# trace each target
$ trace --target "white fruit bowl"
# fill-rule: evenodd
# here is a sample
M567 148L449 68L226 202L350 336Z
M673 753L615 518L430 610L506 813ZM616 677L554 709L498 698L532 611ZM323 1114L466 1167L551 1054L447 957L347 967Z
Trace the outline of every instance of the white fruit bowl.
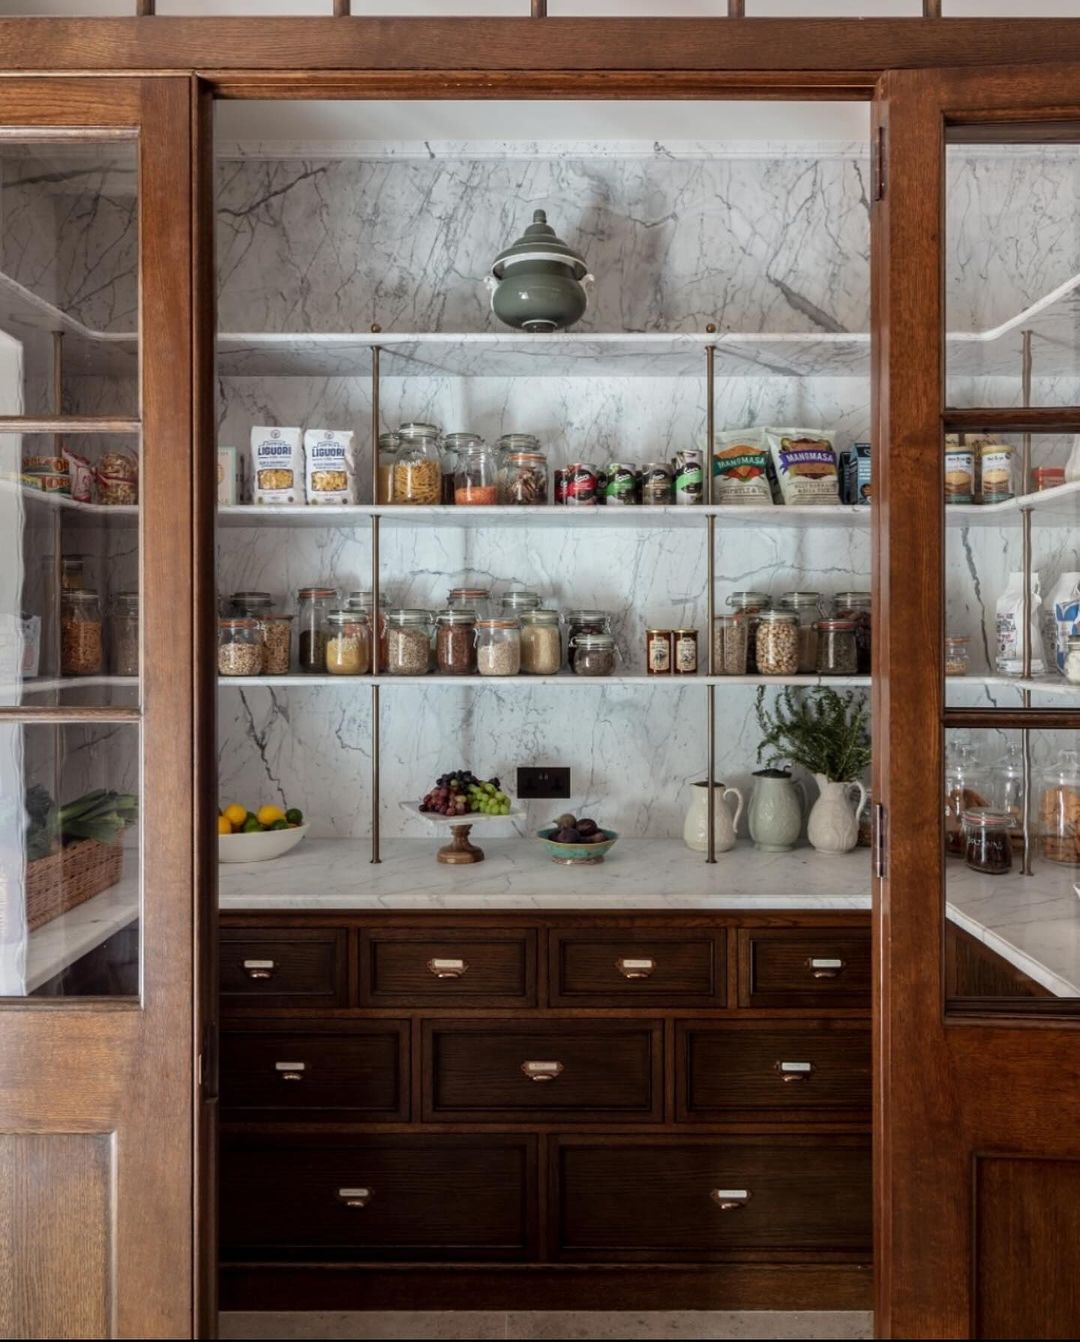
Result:
M303 825L293 828L227 835L219 835L219 863L251 863L265 861L280 857L298 845L306 833L308 826Z

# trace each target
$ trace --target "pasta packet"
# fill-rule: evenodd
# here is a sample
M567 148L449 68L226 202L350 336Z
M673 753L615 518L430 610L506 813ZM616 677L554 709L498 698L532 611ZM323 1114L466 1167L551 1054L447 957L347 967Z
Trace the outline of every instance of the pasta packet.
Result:
M337 431L326 429L308 429L304 435L304 446L307 498L308 504L354 504L357 500L354 442L355 434L351 431Z

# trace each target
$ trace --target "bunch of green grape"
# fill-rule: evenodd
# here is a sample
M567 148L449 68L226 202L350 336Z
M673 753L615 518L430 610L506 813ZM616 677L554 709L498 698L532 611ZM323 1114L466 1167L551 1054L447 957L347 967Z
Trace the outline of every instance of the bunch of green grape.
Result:
M468 786L469 810L495 816L509 814L511 807L510 799L500 788L499 780L495 777L489 781L473 783Z

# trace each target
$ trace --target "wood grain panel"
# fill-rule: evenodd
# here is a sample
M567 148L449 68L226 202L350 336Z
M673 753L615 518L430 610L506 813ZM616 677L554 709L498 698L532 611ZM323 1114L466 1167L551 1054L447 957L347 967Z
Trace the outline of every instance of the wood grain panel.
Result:
M755 929L739 931L739 1004L746 1007L827 1009L831 1007L870 1008L870 938L864 933L848 930L827 931Z
M725 932L693 932L648 925L575 930L554 929L549 935L550 998L552 1005L614 1007L686 1006L720 1006L724 1005ZM634 968L634 962L645 963L646 972Z
M220 953L220 980L222 1001L225 1007L332 1007L346 1004L346 932L339 929L255 929L239 931L227 927L221 932Z
M0 1336L7 1338L109 1338L114 1336L112 1325L111 1279L112 1165L110 1136L102 1134L0 1134Z
M532 930L487 928L479 935L466 929L405 926L393 928L363 929L360 934L360 1000L366 1005L392 1007L508 1007L536 1005L536 934Z

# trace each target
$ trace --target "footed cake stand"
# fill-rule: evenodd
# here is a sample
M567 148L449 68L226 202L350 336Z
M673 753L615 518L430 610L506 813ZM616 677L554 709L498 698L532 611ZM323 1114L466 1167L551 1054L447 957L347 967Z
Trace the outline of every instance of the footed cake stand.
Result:
M475 826L488 830L497 823L522 821L528 817L526 811L512 803L510 812L502 815L490 815L481 812L467 813L462 816L445 816L437 813L420 811L418 802L400 802L401 809L427 823L432 830L438 833L449 831L452 841L437 850L436 859L439 863L457 865L478 863L484 859L485 855L482 849L470 842L470 834Z

